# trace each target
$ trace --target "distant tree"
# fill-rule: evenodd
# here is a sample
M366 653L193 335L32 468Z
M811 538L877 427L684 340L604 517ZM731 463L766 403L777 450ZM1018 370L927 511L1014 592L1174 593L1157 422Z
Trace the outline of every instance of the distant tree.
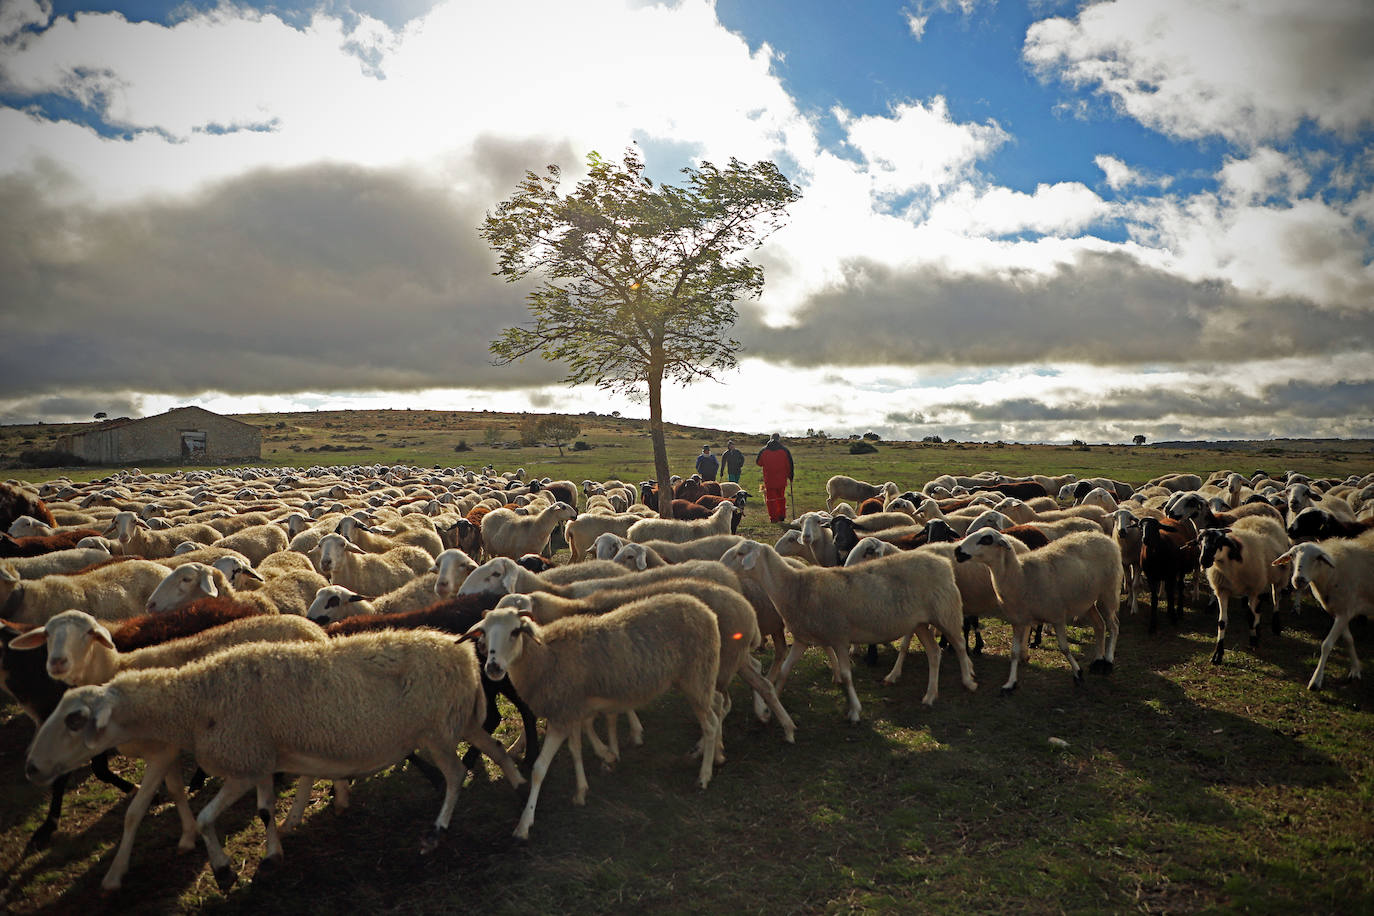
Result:
M489 446L493 446L501 441L501 433L499 427L495 424L488 424L484 431L484 443Z
M518 436L521 446L528 447L538 445L541 440L539 429L539 419L531 414L522 414L517 430Z
M1146 436L1142 434L1136 434L1133 438L1134 445L1139 446L1145 444L1146 440Z
M850 454L870 454L875 453L879 450L870 441L860 440L851 443L848 450Z
M561 457L563 457L563 445L577 437L581 431L580 425L574 417L568 416L554 415L539 421L536 427L536 431L540 440L550 440L557 446Z
M100 412L96 412L93 416L93 418L98 420L107 418L108 415L107 412L102 411Z
M489 213L478 231L499 255L497 274L514 283L535 273L542 281L528 296L532 324L507 329L489 346L500 366L536 353L567 365L566 382L590 384L647 398L657 480L670 478L663 423L662 390L664 379L684 385L734 368L740 343L726 335L738 317L735 302L761 294L764 271L739 253L758 246L784 221L786 208L800 193L771 161L747 165L733 158L724 169L705 161L699 168L683 168L684 186L656 185L643 175L644 163L637 151L630 148L619 165L590 152L587 177L569 194L560 193L561 170L551 164L544 176L528 171L513 196ZM660 512L671 511L671 489L660 489Z
M862 434L862 439L869 441L881 441L881 436L877 433L872 431L868 431Z

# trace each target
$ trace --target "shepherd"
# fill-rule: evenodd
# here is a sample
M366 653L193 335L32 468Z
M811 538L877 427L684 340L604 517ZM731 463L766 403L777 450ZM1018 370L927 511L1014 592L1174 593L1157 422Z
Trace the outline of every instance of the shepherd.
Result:
M789 483L794 478L794 463L790 451L781 443L779 433L774 433L758 454L755 463L763 469L763 486L765 494L765 503L771 522L785 522L787 509L786 494Z

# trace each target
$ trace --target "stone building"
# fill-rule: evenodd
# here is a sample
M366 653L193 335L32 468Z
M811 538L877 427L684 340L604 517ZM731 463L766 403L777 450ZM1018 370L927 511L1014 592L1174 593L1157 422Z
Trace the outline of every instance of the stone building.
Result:
M162 414L140 419L123 418L106 421L88 430L59 437L58 448L72 453L90 463L104 465L130 465L142 463L173 464L218 464L259 459L261 454L262 434L260 428L192 406L174 409Z

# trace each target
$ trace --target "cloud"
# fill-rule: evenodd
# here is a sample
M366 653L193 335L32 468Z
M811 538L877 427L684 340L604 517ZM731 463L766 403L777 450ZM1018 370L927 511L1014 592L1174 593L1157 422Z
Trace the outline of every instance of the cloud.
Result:
M901 268L862 259L847 261L842 280L812 295L787 327L766 327L752 310L743 311L738 336L752 355L792 365L828 364L847 366L946 364L964 366L1071 361L1103 366L1202 361L1226 363L1257 358L1374 350L1374 311L1352 308L1324 308L1297 297L1264 298L1216 281L1191 281L1147 264L1123 251L1084 252L1046 272L956 273L935 264Z
M1006 236L1028 231L1040 234L1065 235L1076 233L1107 216L1112 208L1095 193L1078 182L1063 182L1052 185L1040 184L1032 195L1002 187L977 189L967 182L942 198L931 208L928 223L931 228L972 236Z
M924 33L929 19L929 15L920 15L908 13L906 19L909 30L915 40L919 41L924 37Z
M1277 0L1108 0L1087 5L1072 19L1057 17L1038 21L1028 28L1022 54L1041 77L1059 79L1071 86L1090 88L1108 98L1117 109L1154 130L1185 139L1219 136L1247 145L1289 136L1306 120L1325 130L1348 136L1374 126L1374 8L1364 0L1325 0L1319 3L1294 3Z
M491 277L495 261L475 231L491 198L464 197L401 172L342 165L322 165L284 170L263 170L217 184L192 197L106 208L53 206L23 177L0 178L0 208L8 214L0 230L0 267L7 279L6 306L0 317L8 354L0 368L0 390L15 395L65 387L188 393L212 389L230 393L379 388L398 390L456 385L511 387L557 380L559 367L534 359L499 369L491 366L487 346L501 328L527 319L522 290ZM570 151L492 144L468 163L470 184L486 188L509 181L510 162L557 161ZM496 175L483 170L503 162Z
M858 150L868 165L875 187L880 193L901 194L917 191L936 193L956 180L969 174L974 164L1008 141L1009 135L993 120L983 124L953 122L944 96L936 96L927 104L916 102L895 105L892 117L871 116L853 117L841 110L836 110L835 115L847 133L847 143Z
M30 424L40 422L69 422L90 421L97 412L104 412L111 418L144 415L144 399L126 392L113 392L88 391L62 395L42 395L0 402L0 424Z

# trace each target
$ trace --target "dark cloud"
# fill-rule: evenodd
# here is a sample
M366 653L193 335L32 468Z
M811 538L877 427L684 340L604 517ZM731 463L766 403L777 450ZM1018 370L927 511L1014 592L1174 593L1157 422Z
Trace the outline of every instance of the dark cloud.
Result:
M54 204L24 176L0 178L0 274L6 278L0 324L7 346L0 368L0 393L13 397L65 390L102 388L180 394L217 390L237 394L317 390L416 389L439 386L515 387L557 381L560 367L535 359L496 369L486 347L502 328L528 319L522 289L491 276L495 259L475 231L486 210L511 191L526 166L568 159L564 151L484 142L462 171L466 197L400 173L333 164L255 173L221 183L191 198L99 210Z
M4 403L0 408L0 424L35 423L40 421L75 422L93 419L96 413L103 412L110 418L125 416L140 416L144 413L141 400L137 396L125 393L111 394L93 392L73 395L39 396L24 398Z
M1100 365L1244 361L1262 358L1374 350L1374 311L1358 308L1324 308L1298 298L1263 298L1218 281L1194 282L1143 264L1125 252L1087 252L1045 276L1020 269L999 275L955 273L934 265L904 270L869 261L849 262L842 282L811 297L798 312L794 327L765 327L753 305L742 309L737 334L749 355L796 365L914 365L940 363L977 366L1071 361Z

